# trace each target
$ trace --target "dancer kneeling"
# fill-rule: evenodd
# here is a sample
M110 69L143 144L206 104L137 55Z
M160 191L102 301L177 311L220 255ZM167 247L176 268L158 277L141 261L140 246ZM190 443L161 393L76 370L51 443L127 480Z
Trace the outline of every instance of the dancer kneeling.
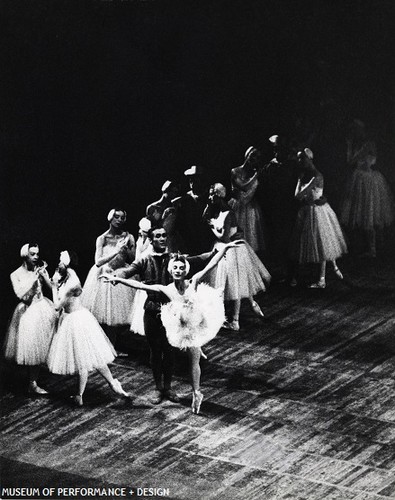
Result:
M116 353L112 345L92 313L82 306L80 296L82 291L81 284L77 275L73 269L73 262L74 256L70 255L68 251L62 251L58 267L52 280L53 298L57 310L61 312L58 329L53 339L49 352L47 362L49 369L52 373L65 375L79 373L79 390L77 395L72 397L74 403L78 406L84 405L82 397L86 387L89 371L96 370L104 377L114 392L119 395L128 397L127 393L123 390L119 381L114 379L107 365L115 359Z
M221 289L215 289L203 283L199 283L209 270L216 266L228 249L244 242L234 241L226 245L214 256L203 270L197 273L189 280L185 279L189 271L190 266L186 258L179 254L174 254L167 265L174 282L166 286L160 285L148 285L132 279L125 279L108 275L100 276L110 283L120 283L135 288L150 291L161 292L171 301L161 307L161 317L169 343L173 346L182 349L187 349L189 354L193 394L192 407L192 412L198 414L203 397L200 388L200 379L201 371L199 362L202 354L201 347L215 337L222 325L225 319L224 307Z

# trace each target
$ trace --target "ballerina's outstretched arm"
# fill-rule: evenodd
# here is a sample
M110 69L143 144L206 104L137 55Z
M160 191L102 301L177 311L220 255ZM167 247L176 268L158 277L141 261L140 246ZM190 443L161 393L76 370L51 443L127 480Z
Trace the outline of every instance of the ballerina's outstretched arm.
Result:
M234 248L240 245L244 244L244 240L234 240L236 241L230 242L225 245L214 255L206 266L203 270L195 274L191 279L191 284L196 290L197 285L202 279L206 273L212 269L218 264L225 254L229 248Z
M108 274L103 274L99 276L99 279L103 279L105 282L113 284L118 283L137 289L145 290L146 291L159 292L164 293L170 300L171 297L165 286L159 284L155 284L149 285L133 279L127 279L112 275Z

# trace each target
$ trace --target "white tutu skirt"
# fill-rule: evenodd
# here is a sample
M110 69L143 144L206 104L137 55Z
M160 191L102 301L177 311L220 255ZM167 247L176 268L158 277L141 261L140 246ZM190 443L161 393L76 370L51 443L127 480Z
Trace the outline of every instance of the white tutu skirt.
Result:
M162 306L161 313L162 322L166 330L168 340L171 345L180 349L185 349L189 347L199 347L204 345L214 338L225 321L225 314L222 294L222 290L216 290L203 283L198 285L197 290L185 302L174 300Z
M347 187L341 211L341 222L346 226L352 228L359 228L365 230L371 230L375 228L380 228L388 226L394 221L395 213L393 196L389 186L383 175L378 170L369 170L355 169Z
M265 291L271 279L269 272L255 253L249 244L245 243L233 248L227 250L225 255L214 269L209 272L208 276L210 285L214 288L219 288L223 290L224 300L240 300L244 298L252 297L261 291ZM218 247L224 244L216 242L215 247Z
M135 293L135 289L119 284L113 285L97 278L109 269L105 268L100 268L93 266L89 272L83 288L81 299L83 305L95 316L99 323L111 326L117 326L129 324L130 313Z
M144 323L144 305L147 297L147 293L143 290L137 289L134 298L129 319L130 323L130 331L145 336Z
M229 202L229 206L234 210L238 226L243 230L244 238L255 252L263 251L265 249L263 229L263 219L260 207L255 200L253 200L246 204L241 203L240 201L232 198Z
M317 263L329 260L335 260L348 251L341 227L335 213L328 203L321 205L305 205L299 210L292 238L290 256L293 261L300 263Z
M70 313L63 313L61 317L58 329L53 339L49 352L47 362L49 369L52 373L65 375L78 373L84 370L90 371L105 366L115 359L116 353L111 343L95 318L87 309L84 308Z
M42 298L39 300L33 301L29 306L21 302L17 306L10 322L5 342L5 358L15 360L17 364L35 366L46 362L49 348L54 332L55 324L57 316L52 302L46 298Z

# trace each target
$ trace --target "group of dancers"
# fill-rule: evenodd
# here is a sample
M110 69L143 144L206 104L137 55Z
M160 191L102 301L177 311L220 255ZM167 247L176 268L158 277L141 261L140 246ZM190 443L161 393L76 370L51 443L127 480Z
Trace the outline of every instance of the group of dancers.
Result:
M246 151L244 163L231 171L232 195L228 200L225 186L218 182L205 189L201 170L195 165L184 172L191 189L181 197L174 182L165 181L160 199L148 205L145 216L140 220L138 241L125 228L127 214L123 208L113 208L108 215L109 229L96 239L95 261L83 288L75 271L75 255L70 251L62 251L56 271L51 280L39 256L39 249L36 243L25 244L21 250L22 265L10 275L14 291L20 300L9 325L5 346L5 357L30 367L29 391L36 394L47 394L37 383L40 365L44 364L55 374L79 374L78 392L71 400L81 407L89 372L97 369L117 395L128 397L118 380L114 379L108 366L115 359L118 333L128 325L132 331L144 335L150 348L151 364L155 388L151 403L158 404L164 399L179 403L180 399L172 387L176 348L186 350L189 356L192 391L192 412L199 413L203 397L200 387L200 358L203 354L201 348L223 328L238 331L241 300L248 299L253 312L259 317L265 316L254 297L269 286L271 276L261 260L268 238L274 249L285 246L289 249L283 259L290 285L296 286L298 264L315 263L320 265L320 278L310 288L326 288L326 263L331 262L336 277L344 279L336 261L348 250L339 220L323 194L324 177L314 164L314 155L310 148L302 148L294 157L278 136L271 136L276 156L267 164L262 166L260 152L253 146ZM344 226L366 230L372 254L375 250L375 231L391 224L394 218L394 203L389 187L381 173L373 169L376 156L374 145L364 137L363 124L358 124L348 144L348 159L353 168L340 218ZM53 302L43 296L43 286L51 290Z

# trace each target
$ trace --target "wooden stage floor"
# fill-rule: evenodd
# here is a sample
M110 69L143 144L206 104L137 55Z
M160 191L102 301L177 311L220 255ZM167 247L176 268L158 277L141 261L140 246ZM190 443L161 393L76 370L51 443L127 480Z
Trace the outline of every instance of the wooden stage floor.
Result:
M346 279L339 283L330 273L326 290L309 290L302 286L292 289L283 284L273 284L269 291L258 299L266 314L265 320L257 320L245 306L241 333L223 331L204 349L209 359L202 363L202 386L205 397L199 416L191 414L186 356L178 353L175 388L182 396L182 405L165 402L156 406L150 404L148 398L153 387L145 338L130 334L128 338L130 356L111 365L114 374L133 395L130 401L116 399L100 377L94 373L89 380L83 408L73 408L66 400L76 389L76 378L55 376L43 373L43 385L51 391L51 397L31 398L25 394L26 374L23 369L2 363L2 487L126 487L135 491L127 497L140 498L137 488L156 488L157 498L164 493L171 499L243 500L256 499L333 499L366 500L395 498L395 307L395 267L390 263L350 259L344 263Z

